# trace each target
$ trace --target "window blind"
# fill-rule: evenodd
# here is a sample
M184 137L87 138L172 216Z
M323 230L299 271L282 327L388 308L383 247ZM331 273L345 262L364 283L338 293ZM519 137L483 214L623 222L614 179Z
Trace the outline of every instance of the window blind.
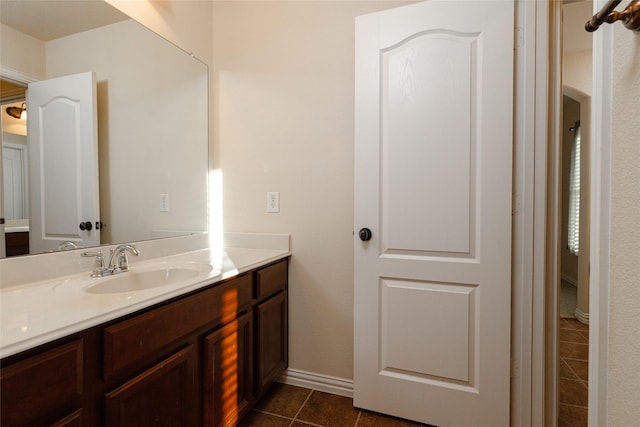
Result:
M581 144L580 121L575 124L574 139L571 152L569 183L569 199L568 222L568 247L571 254L578 255L579 251L579 239L580 235L579 231L580 223L580 156Z

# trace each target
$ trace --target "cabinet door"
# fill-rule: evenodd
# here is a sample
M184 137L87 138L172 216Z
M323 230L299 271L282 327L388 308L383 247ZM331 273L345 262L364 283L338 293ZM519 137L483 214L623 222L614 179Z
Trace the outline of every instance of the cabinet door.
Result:
M83 340L77 340L2 368L0 372L0 388L2 395L0 401L0 425L4 427L49 424L76 409L80 405L83 392Z
M203 401L205 426L217 427L235 424L244 414L248 410L252 395L252 376L253 354L252 317L251 313L246 313L227 325L205 337L204 342L204 394Z
M287 329L287 306L286 291L280 293L256 306L256 324L257 348L256 381L257 395L260 396L272 382L276 380L286 367L288 360Z
M105 400L105 424L111 427L129 426L133 427L146 426L196 426L197 405L194 369L196 355L193 345L189 345L106 395Z

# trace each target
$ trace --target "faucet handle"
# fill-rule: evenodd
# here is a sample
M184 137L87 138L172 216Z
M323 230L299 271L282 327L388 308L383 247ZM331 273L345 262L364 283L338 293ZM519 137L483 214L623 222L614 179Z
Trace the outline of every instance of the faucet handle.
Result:
M105 274L105 265L101 250L96 252L82 252L80 255L83 257L94 257L96 258L94 262L93 269L90 277L103 277Z

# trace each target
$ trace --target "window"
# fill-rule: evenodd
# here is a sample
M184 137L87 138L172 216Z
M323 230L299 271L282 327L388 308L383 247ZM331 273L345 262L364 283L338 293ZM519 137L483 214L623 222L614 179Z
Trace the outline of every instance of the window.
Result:
M580 123L579 121L575 123L574 132L574 141L571 152L570 164L569 187L568 231L568 247L571 254L578 255L579 251L579 238L580 216L580 152L581 148Z

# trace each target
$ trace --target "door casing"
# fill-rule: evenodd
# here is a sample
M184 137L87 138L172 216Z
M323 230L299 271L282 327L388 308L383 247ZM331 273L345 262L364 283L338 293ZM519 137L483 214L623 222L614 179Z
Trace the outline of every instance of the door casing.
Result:
M514 213L513 248L512 370L511 423L515 426L554 426L557 422L557 371L558 347L557 324L558 297L556 284L548 280L558 274L557 252L553 244L557 230L550 218L555 218L558 208L554 193L549 191L556 177L548 172L558 158L554 147L559 147L562 87L561 74L561 2L535 1L516 1L516 93L514 145ZM603 27L593 34L593 78L591 134L591 194L590 309L589 426L606 426L607 368L610 214L610 183L612 82L611 73L613 40L612 29ZM602 7L606 0L595 0L594 13Z
M512 378L512 425L525 426L557 426L558 330L557 325L559 300L555 278L559 276L557 244L559 226L554 221L560 208L557 198L558 166L562 99L561 16L562 3L537 0L531 4L520 4L517 10L537 8L533 24L525 11L524 23L535 27L535 48L530 45L524 55L535 62L535 85L536 113L533 117L534 125L524 128L535 133L532 148L536 159L528 163L516 163L516 175L526 177L521 185L514 185L517 191L524 191L521 202L535 204L527 210L532 216L529 223L514 231L514 248L523 245L532 255L514 259L514 270L531 272L531 296L523 295L520 307L514 294L514 331L519 318L518 331L531 340L522 344L520 358L516 347L512 351L515 371L522 367L523 379ZM610 239L611 151L612 137L612 94L613 32L612 27L604 26L593 34L593 87L591 103L590 218L590 304L589 389L588 415L590 427L607 426L607 379L609 315ZM604 4L605 0L594 0L593 13L597 13ZM531 174L526 172L527 167L533 167ZM523 107L517 102L516 112ZM514 288L518 288L518 283L514 279Z

